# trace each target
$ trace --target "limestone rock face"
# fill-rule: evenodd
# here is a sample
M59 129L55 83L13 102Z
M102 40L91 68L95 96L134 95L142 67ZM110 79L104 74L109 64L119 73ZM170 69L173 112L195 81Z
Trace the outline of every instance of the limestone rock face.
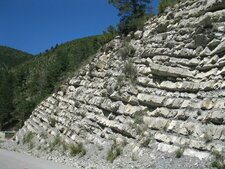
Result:
M114 136L123 137L131 141L138 142L151 135L151 144L157 145L157 149L161 151L173 152L180 147L185 147L184 155L207 158L210 151L217 150L221 152L225 150L225 40L225 0L189 0L177 4L173 10L166 12L161 16L152 17L145 25L143 29L133 33L134 38L127 42L122 37L117 37L100 50L89 64L83 67L76 76L69 80L63 91L58 91L42 102L36 107L31 116L17 134L17 139L21 140L24 134L30 131L37 133L46 132L54 136L58 134L68 142L91 142L97 145L107 141ZM54 118L54 125L51 123Z

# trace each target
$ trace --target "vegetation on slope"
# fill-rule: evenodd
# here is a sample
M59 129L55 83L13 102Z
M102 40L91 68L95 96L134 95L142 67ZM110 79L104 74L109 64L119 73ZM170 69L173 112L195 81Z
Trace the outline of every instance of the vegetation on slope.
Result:
M160 14L164 12L167 7L172 7L176 4L180 2L182 0L161 0L158 5L158 9L157 7L158 11L158 14Z
M151 0L129 0L125 1L119 0L108 0L109 4L113 5L114 7L118 9L119 13L117 15L121 17L120 22L117 26L118 30L118 31L120 34L124 34L126 35L132 31L135 31L142 28L145 22L146 21L152 16L152 12L150 4L151 4Z
M10 69L10 68L14 68L19 65L29 60L34 57L34 56L24 52L11 48L3 46L0 46L0 130L2 126L8 119L12 118L11 112L13 111L13 75Z
M0 85L0 129L6 130L7 129L17 129L22 126L24 122L30 115L35 106L55 90L59 89L59 84L75 71L83 64L87 61L89 57L96 53L99 48L104 44L112 39L116 35L111 33L106 33L103 35L93 36L75 40L66 43L61 45L57 45L44 53L40 54L36 56L31 60L29 60L17 66L7 70L1 71L0 78L4 79Z
M30 54L23 52L22 51L7 47L4 46L0 46L0 67L6 67L10 68L18 65L32 58L34 57Z

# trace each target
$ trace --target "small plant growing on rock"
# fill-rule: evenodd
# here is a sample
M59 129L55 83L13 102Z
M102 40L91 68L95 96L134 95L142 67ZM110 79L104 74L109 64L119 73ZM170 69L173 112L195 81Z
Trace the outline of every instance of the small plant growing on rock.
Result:
M122 154L122 149L118 147L113 146L108 150L106 160L112 163L113 163L113 162L116 158Z
M52 143L55 147L57 145L61 142L61 138L58 134L54 139Z
M35 146L33 142L31 141L29 144L28 148L31 149L33 149Z
M218 161L213 161L211 164L212 167L219 169L225 169L225 165L222 166Z
M62 142L62 144L63 152L67 151L69 149L69 145L64 142Z
M125 59L129 57L133 57L135 53L135 51L134 47L130 45L127 43L125 43L124 47L121 48L118 52L119 56L123 59Z
M181 149L177 149L175 152L175 157L177 158L181 158L183 154L183 150Z
M223 155L218 151L214 150L212 153L213 157L214 155L214 160L212 161L211 166L216 168L219 169L225 169L225 164L224 160L225 160Z
M34 133L30 132L26 134L23 138L23 144L30 143L32 140L34 136Z
M49 123L51 127L55 127L56 121L54 118L50 118L49 121Z
M55 147L61 143L61 138L58 134L50 144L49 147L51 152L52 151L53 151Z
M126 77L130 79L132 84L134 84L136 82L137 76L138 73L136 68L131 61L132 60L129 60L125 62L123 72L124 73Z
M86 150L82 143L78 143L77 145L71 145L70 148L70 155L73 157L79 154L80 156L81 157L85 155L86 154Z
M136 132L139 136L139 134L143 134L145 130L146 131L148 128L148 126L144 123L143 118L147 113L147 111L143 111L141 112L136 113L133 115L133 119L135 121L132 123L130 123L130 128L131 126L134 130L135 129Z

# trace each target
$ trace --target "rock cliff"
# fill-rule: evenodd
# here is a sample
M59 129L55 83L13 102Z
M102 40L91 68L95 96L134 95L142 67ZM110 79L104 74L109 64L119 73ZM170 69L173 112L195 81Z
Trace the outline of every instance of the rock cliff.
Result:
M126 38L117 37L100 49L90 62L84 67L58 91L39 104L17 134L17 141L21 140L28 131L35 132L40 142L44 142L41 133L45 132L53 136L59 135L68 143L92 143L96 145L101 145L115 139L117 143L126 140L129 144L136 145L129 150L133 152L142 146L153 147L157 150L171 153L181 148L187 156L197 157L201 159L208 158L214 149L222 153L225 149L225 24L225 0L188 0L178 4L173 8L168 8L163 15L151 18L145 25L143 29L129 34Z

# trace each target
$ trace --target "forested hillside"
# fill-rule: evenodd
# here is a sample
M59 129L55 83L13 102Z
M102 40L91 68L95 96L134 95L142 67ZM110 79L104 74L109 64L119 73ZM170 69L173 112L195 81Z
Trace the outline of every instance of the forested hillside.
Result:
M8 67L10 68L20 64L32 58L33 56L30 54L23 52L22 51L11 48L4 46L0 46L0 67Z
M7 121L12 118L11 113L14 109L13 102L13 88L14 88L13 84L14 79L12 74L11 69L16 69L17 66L29 60L34 57L33 55L23 52L19 50L4 46L0 46L0 129L2 125L7 124Z
M30 115L35 106L42 100L55 90L58 90L62 81L63 81L77 70L83 64L87 61L89 57L96 53L99 48L114 37L114 35L109 33L105 33L104 35L94 36L84 38L71 41L61 45L57 45L46 51L21 64L15 67L13 62L8 61L8 64L12 66L11 69L2 68L0 74L1 81L0 86L0 126L3 130L15 128L16 129L23 125L23 123ZM18 54L17 56L19 59L21 55ZM0 53L5 53L3 49ZM18 61L14 62L18 64Z

